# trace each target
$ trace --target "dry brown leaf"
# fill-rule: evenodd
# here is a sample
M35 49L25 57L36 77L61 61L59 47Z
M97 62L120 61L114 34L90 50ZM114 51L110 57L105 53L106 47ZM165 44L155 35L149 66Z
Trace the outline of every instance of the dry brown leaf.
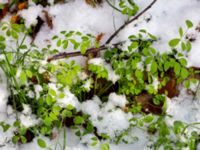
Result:
M20 19L21 18L17 15L13 15L10 20L11 23L18 23Z
M8 4L7 3L1 11L0 9L0 20L6 15L9 10Z
M53 29L53 22L52 18L46 10L43 10L43 14L44 13L47 24L50 29Z
M28 4L26 1L25 2L19 3L18 6L18 10L22 10L26 8L27 8Z
M163 104L159 105L157 105L153 104L152 99L153 101L153 96L149 94L144 92L144 93L141 94L137 96L135 96L135 101L142 106L142 111L146 113L161 114L162 114L162 108Z
M101 33L97 35L96 38L96 42L100 43L102 39L105 34L103 33Z
M85 0L85 2L89 5L93 7L95 7L103 2L101 1L103 0Z

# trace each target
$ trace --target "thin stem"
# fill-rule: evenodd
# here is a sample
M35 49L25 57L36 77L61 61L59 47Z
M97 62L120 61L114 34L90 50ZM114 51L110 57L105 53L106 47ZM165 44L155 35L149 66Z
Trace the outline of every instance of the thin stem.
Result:
M94 96L96 94L97 82L97 77L95 77L94 88Z
M195 100L199 89L200 83L200 81L199 81L195 92L194 95L193 100Z
M122 11L116 7L108 0L105 1L108 3L109 7L110 6L117 11L121 13L122 13Z
M67 53L68 52L62 52L53 56L52 56L47 59L48 62L52 62L50 61L61 59L70 57L83 56L87 56L91 53L99 52L105 50L109 48L109 46L104 44L105 45L101 45L99 48L95 48L95 47L87 49L86 53L83 55L83 53L82 55L80 51ZM123 42L119 42L111 45L114 47L118 47L117 46L122 44L124 41Z
M149 4L146 8L137 15L128 21L124 23L121 27L119 27L117 31L113 33L110 37L106 42L106 44L109 44L116 36L117 35L118 35L121 30L122 30L128 25L139 18L141 16L154 5L157 0L153 0L153 2Z
M183 128L182 133L183 134L184 134L187 128L191 126L195 127L193 126L197 125L200 125L200 122L197 122L189 124Z
M100 96L106 91L114 84L110 83L108 84L104 87L102 89L99 93L98 95Z
M13 72L12 65L11 67L10 61L9 61L5 51L4 50L2 51L5 57L6 65L7 63L7 69L6 73L8 71L10 74L10 78L12 78L12 80L14 83L13 84L15 85L20 97L19 96L20 100L22 99L24 103L26 100L20 89L20 87L15 77L15 74Z
M64 128L64 133L63 137L64 135L63 144L63 150L67 149L66 148L66 128Z

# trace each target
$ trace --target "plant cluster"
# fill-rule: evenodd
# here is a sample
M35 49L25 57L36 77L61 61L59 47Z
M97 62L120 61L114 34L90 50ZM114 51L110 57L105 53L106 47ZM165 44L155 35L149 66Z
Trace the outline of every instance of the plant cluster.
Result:
M138 34L129 36L127 41L129 44L126 48L123 44L113 46L103 47L106 52L100 53L97 49L102 47L93 35L89 34L85 35L77 31L61 31L59 35L55 35L52 39L56 44L57 47L61 47L65 50L71 48L75 50L79 50L81 55L88 56L86 66L81 66L72 60L65 60L47 61L49 57L60 52L50 45L40 50L34 43L29 46L25 45L25 40L30 32L25 28L23 24L17 24L1 23L0 30L0 66L6 76L10 93L8 104L12 106L16 114L16 121L12 124L7 124L1 121L0 125L5 132L11 128L15 129L12 139L12 143L24 143L31 142L34 137L37 137L38 145L42 148L49 148L40 135L53 138L54 129L61 131L61 129L68 127L76 130L76 135L80 138L88 134L93 134L94 136L91 140L91 146L96 146L101 143L100 150L109 150L109 142L111 141L117 144L121 142L128 143L127 137L132 129L137 128L157 137L156 141L152 141L151 148L158 149L162 147L165 149L181 149L187 147L194 150L199 141L199 137L198 132L194 131L190 133L186 130L191 127L197 129L198 122L189 124L179 121L174 121L173 125L169 125L166 121L167 116L166 111L167 96L171 98L179 94L178 86L184 83L185 87L189 88L191 83L197 83L195 76L200 72L192 68L187 68L187 54L191 49L191 43L185 37L186 33L193 25L191 21L187 20L186 25L187 29L184 33L183 28L179 28L179 37L169 41L170 52L165 53L161 53L153 47L153 43L158 40L155 36L143 29L139 30ZM133 117L129 121L131 126L122 132L116 134L115 139L111 139L107 133L98 133L97 129L92 122L89 115L77 109L75 103L81 103L93 98L95 96L99 97L102 103L107 103L110 93L114 93L125 95L128 102L125 108L120 108L126 113L131 113ZM120 0L119 5L123 14L127 14L129 17L135 15L138 10L137 5L131 0L126 1ZM88 49L94 46L94 51L88 54ZM7 42L16 45L16 48L10 47ZM66 142L65 140L62 149L66 149ZM133 142L139 139L136 137L132 137ZM72 105L68 100L73 100ZM113 7L110 1L106 1ZM100 1L93 1L95 4ZM31 119L31 123L26 121ZM39 3L42 1L33 1ZM66 139L66 133L63 138Z

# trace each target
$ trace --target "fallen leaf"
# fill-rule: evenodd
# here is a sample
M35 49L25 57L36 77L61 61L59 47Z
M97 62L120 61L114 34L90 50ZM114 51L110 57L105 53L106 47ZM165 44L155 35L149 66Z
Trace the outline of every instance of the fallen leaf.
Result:
M8 4L6 4L3 9L0 10L0 20L6 15L9 9Z
M93 7L95 7L103 2L101 1L103 0L85 0L85 2L89 5Z
M179 95L179 92L178 87L176 82L177 80L173 78L171 79L167 82L165 86L164 86L160 89L158 91L159 94L165 94L167 91L167 96L170 98L172 98Z
M27 8L28 4L26 1L25 2L19 3L18 6L18 10L22 10L26 8Z
M163 104L157 105L153 104L152 99L153 101L153 96L145 92L137 96L134 97L136 98L134 98L136 102L142 106L142 111L146 113L161 114L162 114L163 110L162 112L162 108Z
M13 15L15 16L12 16L10 20L12 24L13 23L14 24L15 22L15 24L19 23L20 17L17 15Z
M43 14L44 13L47 24L50 29L53 29L53 23L52 18L46 10L43 10Z
M96 42L100 43L102 39L105 34L103 33L101 33L97 35L96 38Z

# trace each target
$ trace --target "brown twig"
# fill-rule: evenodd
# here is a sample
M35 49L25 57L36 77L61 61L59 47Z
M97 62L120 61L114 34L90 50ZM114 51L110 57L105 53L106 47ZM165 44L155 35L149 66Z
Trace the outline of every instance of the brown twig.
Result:
M137 15L123 24L123 25L118 28L119 29L115 31L109 38L106 42L106 44L108 44L113 40L116 35L118 35L118 33L122 30L128 25L134 21L136 20L148 10L152 7L157 0L153 0L152 3L151 3L142 11Z
M108 46L104 44L104 45L99 46L101 47L95 48L95 47L88 49L87 50L85 54L81 54L81 53L80 51L74 52L62 52L53 56L48 58L47 61L50 62L54 60L66 58L70 57L83 56L87 56L91 53L94 53L99 52L105 50L109 48L109 46ZM122 44L124 42L119 42L111 45L114 47L116 47Z
M120 27L119 28L119 29L115 31L117 32L114 32L106 42L103 46L102 44L99 48L91 48L87 50L85 54L81 54L81 52L80 51L76 52L69 52L71 53L63 52L48 58L47 61L49 62L54 60L61 59L69 57L74 57L82 55L83 56L88 56L88 54L101 51L106 49L108 48L107 45L113 40L116 35L128 25L139 18L142 15L153 6L153 4L158 0L153 0L153 2L149 4L146 8L133 18L130 20L126 22ZM116 47L116 46L121 44L123 42L121 42L113 44L114 47Z
M71 53L65 52L63 52L48 58L47 61L49 62L53 60L61 59L69 57L74 57L82 55L83 56L88 56L89 53L101 51L106 49L107 47L104 45L103 45L98 48L91 48L87 50L85 54L81 54L81 52L80 51L74 52L69 52Z

